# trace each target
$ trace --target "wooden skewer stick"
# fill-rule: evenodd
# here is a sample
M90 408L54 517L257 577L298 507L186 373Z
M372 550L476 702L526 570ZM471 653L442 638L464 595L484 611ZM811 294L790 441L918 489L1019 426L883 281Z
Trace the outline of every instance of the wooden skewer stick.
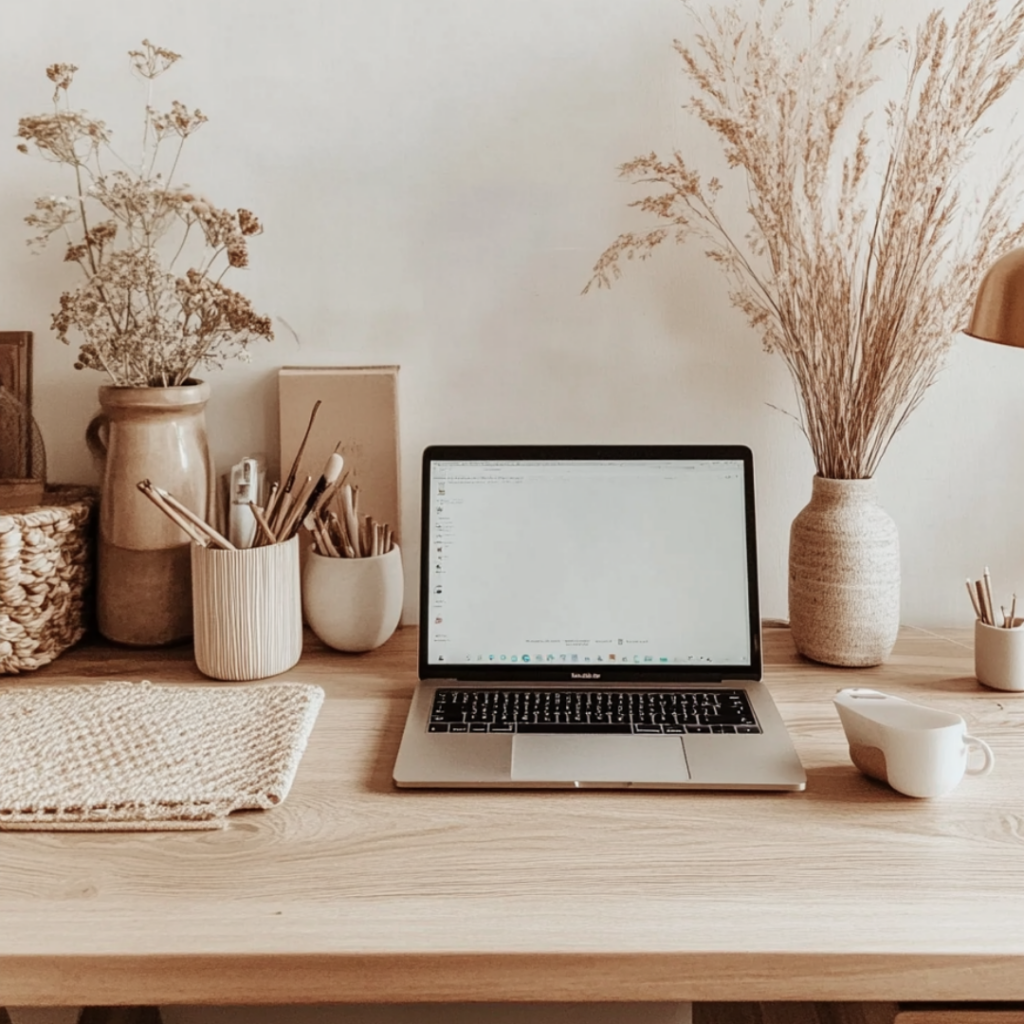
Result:
M345 525L348 544L354 551L357 558L361 555L359 532L359 525L357 517L357 492L347 483L342 490L342 500L345 517Z
M359 527L360 537L359 545L361 556L368 556L372 554L372 541L371 520L368 515L364 515L361 520Z
M272 544L277 542L277 538L270 526L264 514L255 503L250 502L249 506L258 524L260 529L270 543Z
M335 529L346 557L356 557L356 552L354 549L346 527L345 521L332 511L330 514L330 520Z
M315 486L311 476L307 476L301 487L296 491L288 513L276 530L278 536L282 542L289 539L295 527L304 517L305 506L311 491Z
M278 493L278 499L275 506L273 517L267 517L275 533L279 533L284 521L289 515L293 502L293 496L281 490Z
M339 553L331 540L326 524L311 515L304 520L304 525L314 537L317 546L321 554L338 557Z
M264 515L268 523L272 521L279 493L279 482L276 481L271 485L268 497L263 509Z

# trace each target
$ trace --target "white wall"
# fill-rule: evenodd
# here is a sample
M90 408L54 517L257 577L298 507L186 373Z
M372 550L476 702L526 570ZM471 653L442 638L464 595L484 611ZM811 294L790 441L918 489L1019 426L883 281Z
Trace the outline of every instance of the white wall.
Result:
M620 230L642 223L625 207L631 191L615 177L618 163L651 149L685 148L699 165L718 159L714 144L678 107L688 94L670 43L690 26L679 0L204 0L25 0L0 7L0 123L11 142L0 148L0 328L36 331L36 409L55 481L95 480L81 436L94 408L99 375L72 371L73 354L47 330L59 291L74 279L57 252L31 257L21 221L36 194L67 191L71 184L56 168L14 151L17 117L46 110L51 90L42 70L56 60L80 65L74 96L125 139L135 131L139 97L123 54L145 36L186 56L160 83L159 106L176 97L211 117L186 151L184 179L221 205L251 207L267 228L252 246L252 267L233 280L261 312L283 317L298 331L301 347L282 329L274 344L256 346L253 362L215 373L209 418L214 454L222 468L249 448L276 449L274 370L282 364L400 363L406 551L415 556L418 454L426 443L466 441L746 442L757 454L764 613L785 617L788 524L809 496L813 466L804 437L772 404L796 410L788 376L729 305L723 281L696 248L669 247L608 292L579 296L595 258ZM990 564L999 588L1024 587L1024 545L1015 524L1024 500L1024 461L1016 451L1024 414L1024 354L960 338L943 377L890 451L877 478L883 503L898 522L903 546L905 622L965 625L971 618L962 580ZM898 17L913 26L933 0L902 0ZM850 16L862 20L886 4L858 2Z

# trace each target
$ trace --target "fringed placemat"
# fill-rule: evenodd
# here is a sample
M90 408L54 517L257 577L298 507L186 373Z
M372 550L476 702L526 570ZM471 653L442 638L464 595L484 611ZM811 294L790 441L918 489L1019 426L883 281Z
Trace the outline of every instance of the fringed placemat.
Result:
M268 809L282 802L289 791L309 735L325 696L320 686L286 683L229 687L192 687L118 682L54 688L38 686L0 690L0 829L63 830L171 830L223 828L230 812L243 809Z

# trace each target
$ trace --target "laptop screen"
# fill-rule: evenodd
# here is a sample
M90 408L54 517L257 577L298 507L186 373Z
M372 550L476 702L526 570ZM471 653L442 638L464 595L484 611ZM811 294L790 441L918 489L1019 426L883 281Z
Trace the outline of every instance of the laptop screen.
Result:
M522 447L433 447L424 454L420 675L474 679L491 677L543 679L760 678L760 663L751 454L743 447L528 446Z

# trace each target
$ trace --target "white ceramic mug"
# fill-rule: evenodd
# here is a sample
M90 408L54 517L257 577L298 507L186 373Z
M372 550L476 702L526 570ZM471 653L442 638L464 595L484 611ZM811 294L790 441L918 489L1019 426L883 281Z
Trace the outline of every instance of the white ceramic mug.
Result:
M975 674L978 681L989 687L1005 691L1024 691L1024 619L1016 618L1011 628L1001 628L985 624L979 620L975 620Z
M865 774L885 782L903 795L926 798L943 795L956 787L965 774L984 775L993 769L994 756L987 743L967 733L964 719L956 714L920 705L870 689L853 688L840 691L834 699L849 745L851 760ZM981 751L983 763L975 767L967 765L971 748Z
M297 535L285 542L247 549L229 550L191 545L195 659L201 672L218 680L253 680L275 675L297 664L302 652L302 633L299 543Z
M404 582L400 550L397 545L384 555L352 558L325 556L310 550L303 573L302 587L303 605L308 625L324 643L338 650L355 653L371 650L381 645L392 635L400 620L404 596Z

